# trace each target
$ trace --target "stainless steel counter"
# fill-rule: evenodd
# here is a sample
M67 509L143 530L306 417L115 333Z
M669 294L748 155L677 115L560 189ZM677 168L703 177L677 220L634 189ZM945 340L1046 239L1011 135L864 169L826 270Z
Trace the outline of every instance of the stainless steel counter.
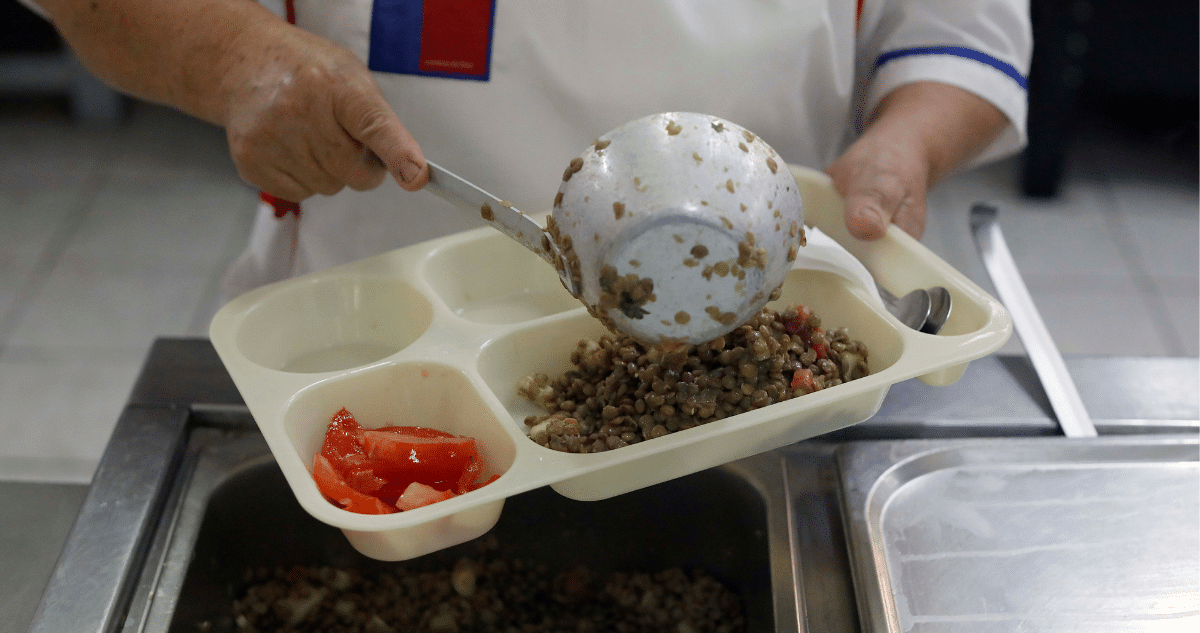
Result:
M60 552L88 490L87 485L0 481L0 506L7 508L20 508L20 512L0 512L0 633L24 633L32 619Z
M20 545L26 538L36 542L31 554L5 560L5 581L0 581L0 631L23 631L31 619L46 578L51 580L32 631L112 631L125 620L138 575L171 492L170 479L183 459L184 436L197 426L217 428L247 416L241 400L207 340L163 338L154 345L85 500L82 487L10 482L0 485L0 503L19 504L35 498L44 510L18 526L0 521L0 542ZM991 357L973 361L960 382L936 389L912 380L893 387L877 415L867 422L783 451L802 457L790 461L788 501L792 507L836 520L838 500L829 485L836 477L832 451L841 442L869 439L914 439L1059 435L1050 408L1029 362L1022 357ZM1196 433L1200 418L1200 362L1195 358L1067 358L1067 365L1101 434L1160 433ZM855 616L842 599L852 588L845 552L846 535L838 529L795 521L792 547L809 553L796 561L797 594L804 597L802 620L813 630L858 631ZM130 478L128 473L139 468L163 474L164 482ZM66 518L78 509L80 515L68 539L62 537ZM821 578L821 586L804 586L804 579ZM55 568L55 555L65 542L63 553Z

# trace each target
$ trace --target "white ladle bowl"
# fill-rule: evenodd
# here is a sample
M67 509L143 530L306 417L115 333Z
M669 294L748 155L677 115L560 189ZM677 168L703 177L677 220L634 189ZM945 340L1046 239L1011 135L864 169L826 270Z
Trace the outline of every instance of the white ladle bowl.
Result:
M566 169L547 229L561 251L580 300L607 326L650 343L703 343L729 332L758 312L781 285L803 241L803 208L797 185L784 160L765 142L747 129L714 116L671 111L632 121L600 137Z

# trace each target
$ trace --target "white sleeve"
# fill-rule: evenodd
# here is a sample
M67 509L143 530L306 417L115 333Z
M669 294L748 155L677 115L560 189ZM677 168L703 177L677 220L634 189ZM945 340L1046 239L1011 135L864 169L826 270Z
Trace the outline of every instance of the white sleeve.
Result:
M866 82L861 91L865 113L870 113L884 96L901 85L917 81L936 81L956 86L971 92L995 105L1009 120L1008 128L971 164L980 164L1015 153L1026 145L1027 81L1032 51L1032 31L1029 12L1029 0L865 0L861 17L857 47L859 74Z

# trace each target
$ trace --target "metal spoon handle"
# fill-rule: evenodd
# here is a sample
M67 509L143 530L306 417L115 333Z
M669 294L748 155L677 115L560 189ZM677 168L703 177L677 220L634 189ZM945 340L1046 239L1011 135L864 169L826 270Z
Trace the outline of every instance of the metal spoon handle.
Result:
M978 202L972 208L970 214L971 229L986 270L1001 300L1010 312L1016 332L1025 348L1049 398L1052 407L1064 434L1070 438L1095 437L1097 432L1058 350L1025 285L996 220L996 208Z
M543 238L545 231L531 218L507 202L489 193L431 161L427 161L429 172L429 180L425 188L432 193L472 216L480 218L537 254L553 265L556 258L552 247L549 251L544 247Z

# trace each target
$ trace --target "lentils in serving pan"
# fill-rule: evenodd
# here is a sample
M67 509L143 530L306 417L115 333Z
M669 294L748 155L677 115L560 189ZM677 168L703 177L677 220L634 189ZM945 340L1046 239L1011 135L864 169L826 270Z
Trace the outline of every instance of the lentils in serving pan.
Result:
M826 332L817 316L803 305L777 311L766 308L729 334L700 345L685 345L669 352L658 346L647 346L628 336L605 335L597 341L581 340L569 359L574 368L552 379L544 373L527 376L518 386L519 394L543 408L547 413L526 418L532 440L553 450L578 453L599 452L619 448L814 392L868 375L868 351L862 342L851 339L845 327Z
M425 631L436 633L507 632L533 633L567 631L590 633L660 631L695 633L733 633L745 630L740 598L706 572L673 568L655 572L616 572L603 577L582 566L551 574L546 566L500 554L493 543L491 548L481 547L478 555L462 558L453 565L413 571L402 566L371 572L329 567L285 567L247 569L245 585L232 606L238 633L312 632L331 633L390 633Z

